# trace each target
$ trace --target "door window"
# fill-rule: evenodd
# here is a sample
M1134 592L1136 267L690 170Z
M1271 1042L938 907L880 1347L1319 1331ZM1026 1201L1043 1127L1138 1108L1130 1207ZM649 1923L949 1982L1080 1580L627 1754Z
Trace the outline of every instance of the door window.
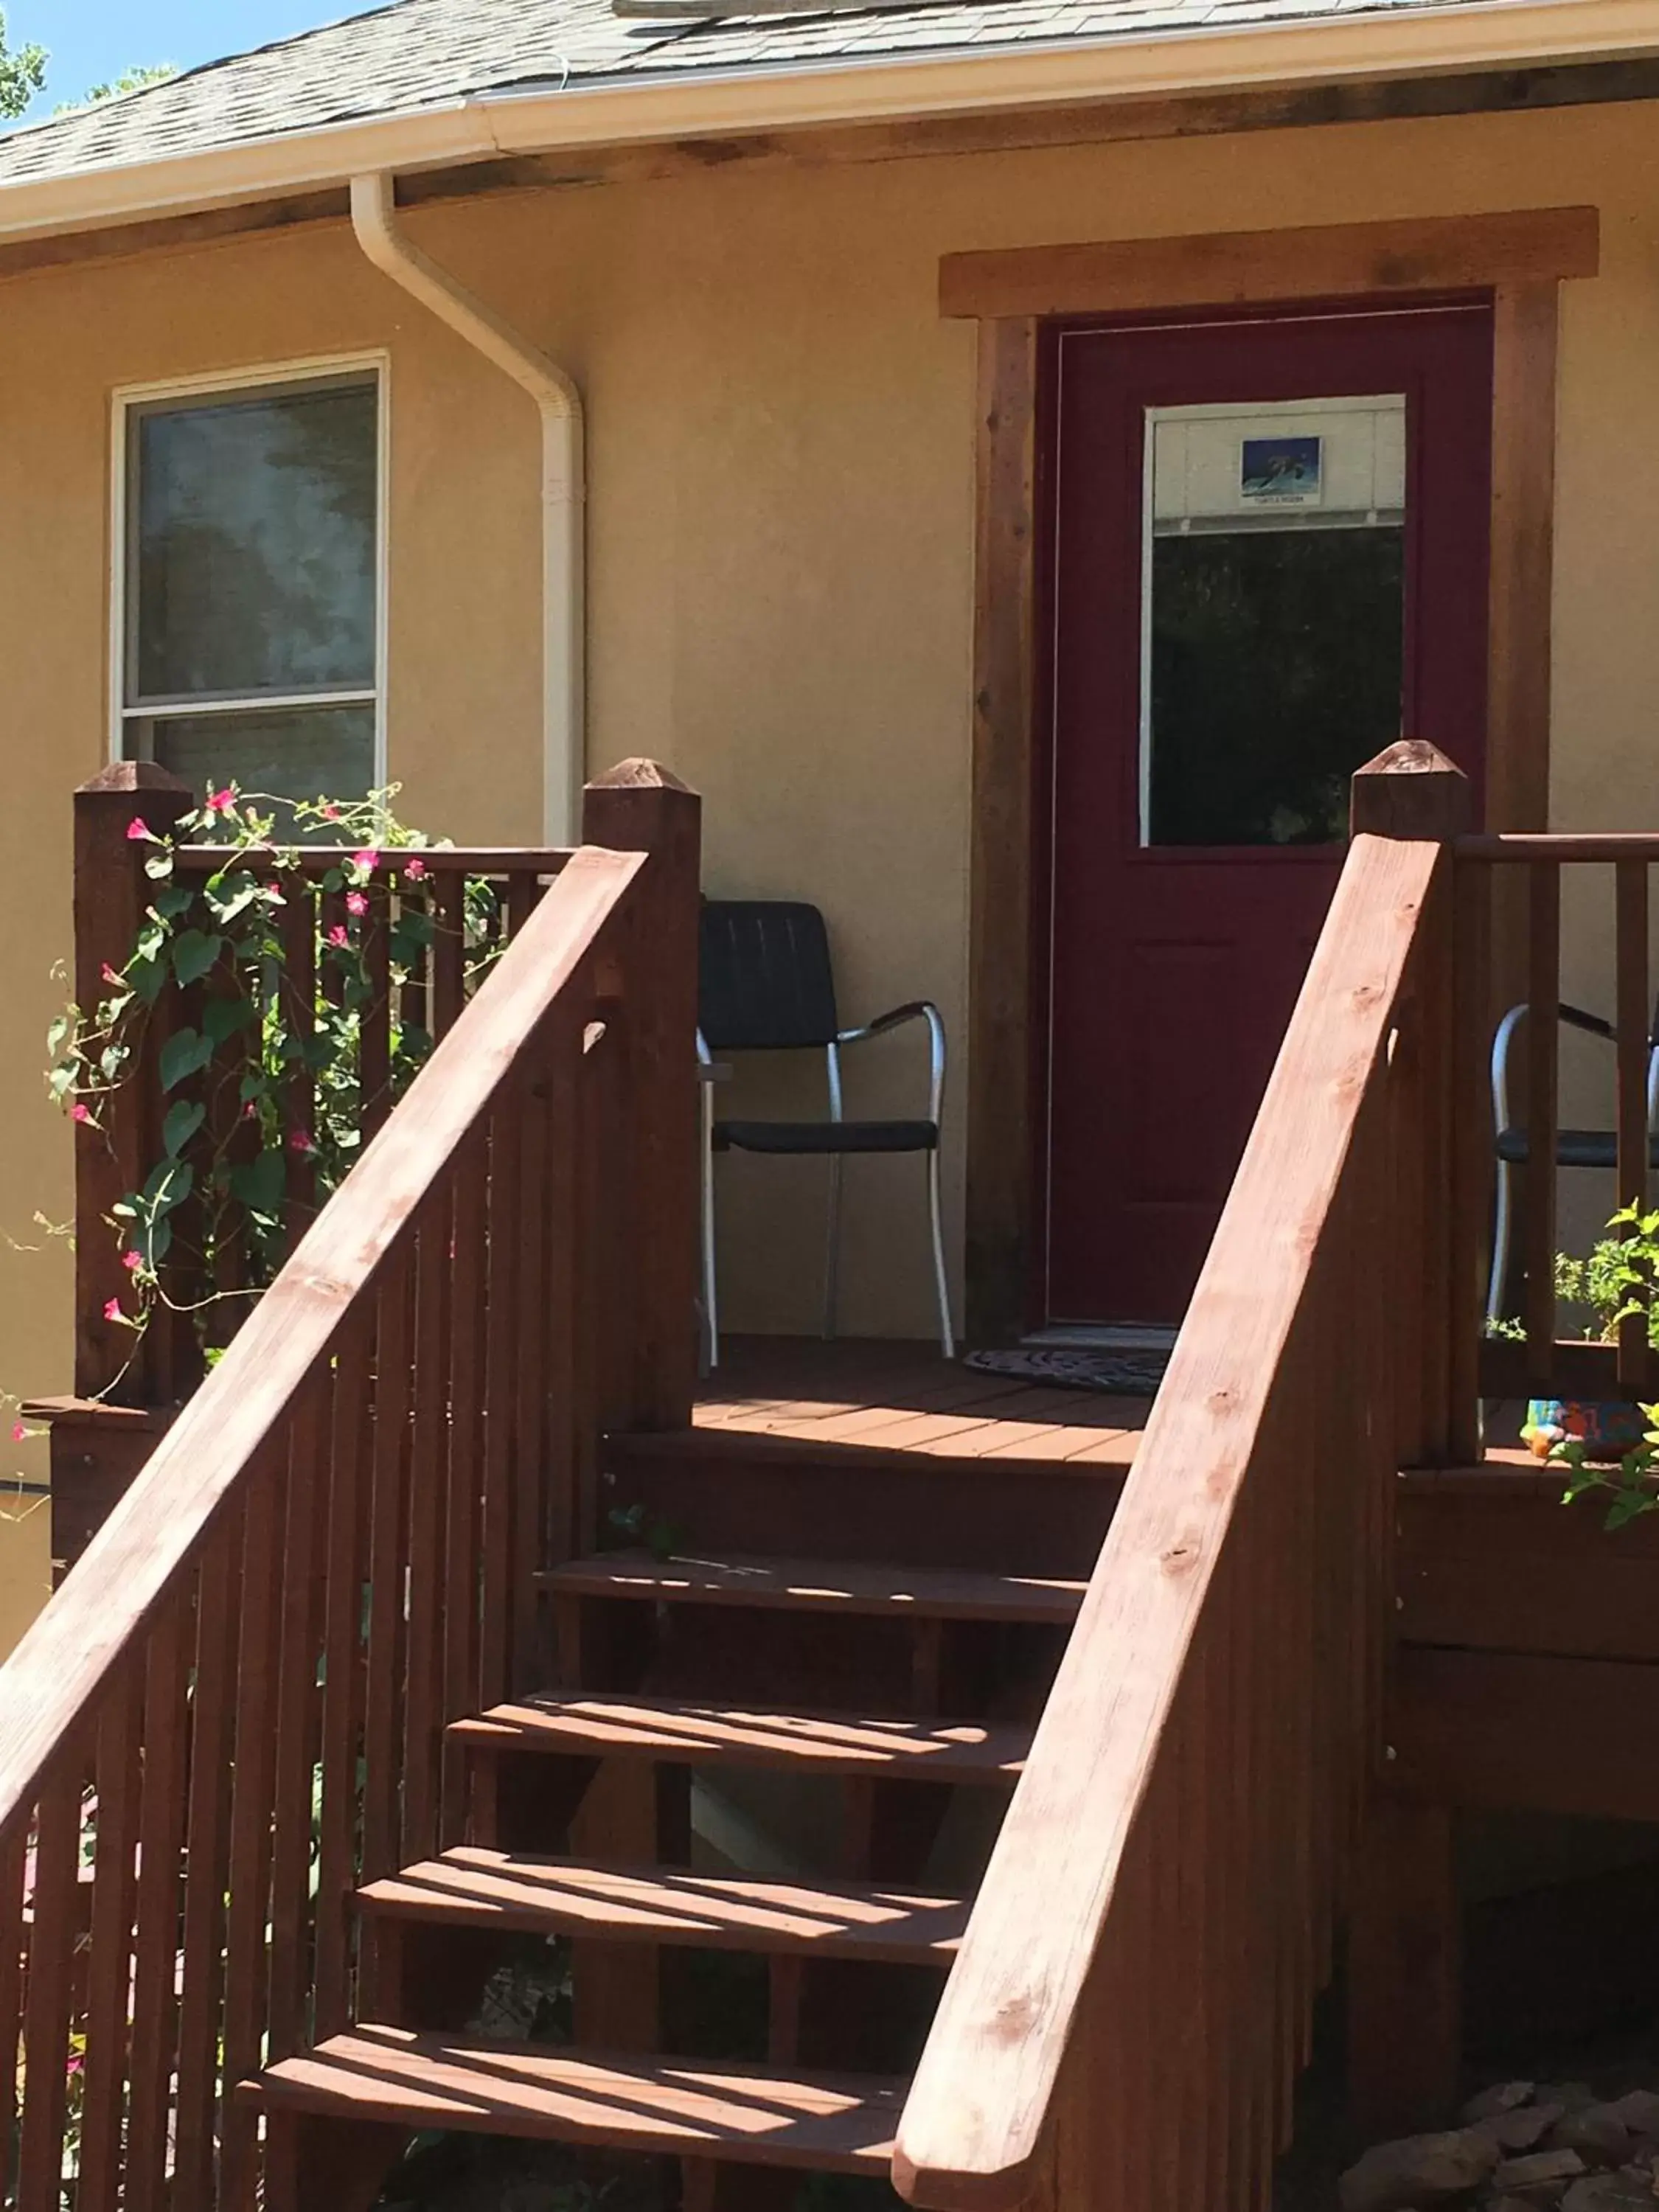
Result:
M1401 395L1248 407L1190 406L1146 410L1141 726L1141 841L1144 846L1248 847L1330 844L1346 837L1349 778L1358 766L1401 734L1407 404Z
M379 578L379 380L374 373L143 403L127 412L123 738L126 756L154 759L198 789L234 779L247 791L299 798L363 794L374 781L381 658Z

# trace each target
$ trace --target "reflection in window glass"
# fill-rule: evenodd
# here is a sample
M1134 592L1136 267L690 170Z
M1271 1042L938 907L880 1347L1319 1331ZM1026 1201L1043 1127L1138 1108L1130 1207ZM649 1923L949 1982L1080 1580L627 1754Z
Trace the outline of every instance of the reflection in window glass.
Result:
M128 753L158 759L199 787L234 778L247 788L296 795L362 793L374 780L378 655L378 385L374 378L297 383L225 397L149 405L131 416L125 717Z
M1359 765L1401 735L1403 628L1403 532L1396 526L1334 529L1237 531L1155 537L1151 554L1149 842L1154 845L1240 846L1334 843L1346 836L1348 780Z

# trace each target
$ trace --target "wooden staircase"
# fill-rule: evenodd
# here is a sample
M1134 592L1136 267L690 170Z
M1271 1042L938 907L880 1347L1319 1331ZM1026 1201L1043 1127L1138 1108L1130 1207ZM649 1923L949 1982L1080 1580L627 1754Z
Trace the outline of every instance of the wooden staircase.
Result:
M345 2031L271 2065L238 2093L264 2108L269 2212L360 2212L410 2134L462 2130L679 2161L663 2201L689 2206L791 2207L805 2171L885 2179L913 2063L966 1925L974 1885L1083 1595L1088 1557L1063 1560L1078 1572L1004 1573L954 1564L949 1521L921 1560L769 1557L720 1549L659 1559L641 1549L577 1558L540 1576L556 1641L558 1686L452 1722L446 1733L447 1802L461 1809L446 1849L359 1890L359 2018ZM484 1983L507 1956L539 1942L569 1958L574 2035L570 2042L507 2041L477 2031ZM716 1791L761 1778L755 1832L770 1864L735 1867L701 1834L693 1783ZM699 1953L747 1954L757 1965L744 2016L714 2021L690 2001ZM688 1437L678 1494L689 1528L721 1478L718 1462ZM811 1522L811 1470L773 1470L785 1521ZM1043 1549L1024 1498L1022 1553ZM956 1551L983 1549L985 1530L959 1529ZM934 1877L941 1854L959 1878Z

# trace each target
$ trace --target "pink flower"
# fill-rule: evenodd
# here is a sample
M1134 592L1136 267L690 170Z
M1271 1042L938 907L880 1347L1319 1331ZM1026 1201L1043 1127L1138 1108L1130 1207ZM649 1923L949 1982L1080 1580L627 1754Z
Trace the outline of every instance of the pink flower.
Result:
M329 945L339 948L348 947L349 941L349 934L344 924L336 924L327 933L325 941Z
M368 901L366 895L359 890L348 892L345 902L349 912L355 915L361 916L367 914L368 908Z
M129 842L152 840L153 834L142 817L135 817L130 822L125 834Z
M250 1100L243 1105L241 1118L245 1120L254 1120L258 1118L258 1106L254 1101Z
M352 866L365 872L371 872L378 866L380 857L378 849L370 848L359 850L352 855Z
M92 1121L91 1109L82 1102L77 1101L70 1108L70 1118L76 1122L87 1123Z
M14 1442L22 1442L28 1438L30 1432L26 1424L20 1419L14 1423L11 1433Z
M424 861L417 858L408 861L404 866L404 873L410 880L420 880L425 878L428 872Z
M106 1304L103 1309L103 1316L106 1320L111 1322L120 1322L125 1318L120 1302L118 1297L112 1297Z
M302 1129L298 1129L290 1133L289 1143L290 1150L296 1154L303 1156L313 1153L315 1149L313 1139L309 1133Z
M332 821L339 818L340 809L334 802L327 802L320 807L321 818Z
M264 887L269 896L282 901L283 897L283 888L280 881L273 879Z
M210 793L205 801L205 811L210 813L228 814L234 810L235 803L235 794L234 787L228 787Z
M103 964L101 970L101 978L106 983L114 986L120 986L124 980L121 975L107 962Z
M123 1267L131 1273L136 1273L143 1267L143 1261L142 1254L134 1248L122 1252L121 1258Z

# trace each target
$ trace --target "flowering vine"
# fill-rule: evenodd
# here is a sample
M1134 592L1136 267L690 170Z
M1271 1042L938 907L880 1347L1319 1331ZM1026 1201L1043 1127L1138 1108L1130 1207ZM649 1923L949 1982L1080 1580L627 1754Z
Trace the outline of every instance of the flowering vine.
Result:
M128 1286L103 1308L105 1320L142 1333L160 1305L193 1312L207 1346L228 1334L227 1301L249 1300L270 1281L287 1251L295 1214L319 1207L357 1158L375 1111L396 1101L433 1048L420 988L441 923L431 895L430 842L393 817L394 785L359 801L293 802L241 793L234 783L216 790L163 835L135 813L125 835L143 847L149 896L136 939L123 961L103 965L104 994L91 1006L70 1006L51 1025L47 1088L72 1120L102 1131L115 1097L144 1065L151 1026L161 1023L153 1064L163 1101L160 1154L111 1214ZM467 877L461 908L465 975L470 984L501 949L498 902L487 878ZM366 1019L389 982L383 1097L368 1096L364 1050ZM347 851L319 872L306 864L305 846L324 842ZM214 847L211 871L179 866L184 845ZM386 929L380 985L372 971L371 932Z

